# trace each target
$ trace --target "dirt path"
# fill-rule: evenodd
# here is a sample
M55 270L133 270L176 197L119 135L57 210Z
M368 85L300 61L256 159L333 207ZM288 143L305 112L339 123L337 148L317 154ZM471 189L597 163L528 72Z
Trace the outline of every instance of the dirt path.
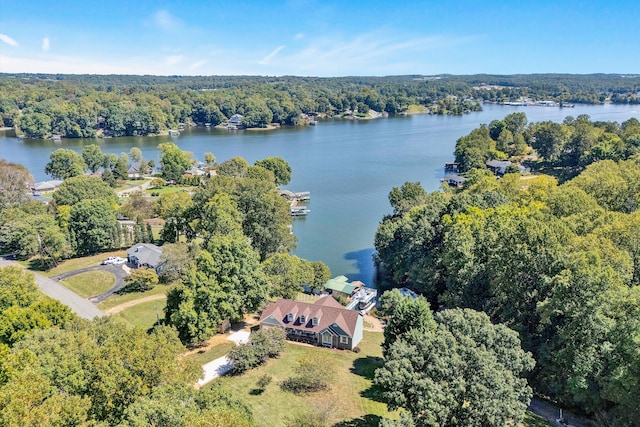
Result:
M166 299L166 295L162 294L154 295L145 297L118 305L104 311L104 313L109 315L118 313L126 309L139 304L151 301Z
M384 323L379 319L369 315L365 315L364 318L364 330L376 332L383 332L384 330Z

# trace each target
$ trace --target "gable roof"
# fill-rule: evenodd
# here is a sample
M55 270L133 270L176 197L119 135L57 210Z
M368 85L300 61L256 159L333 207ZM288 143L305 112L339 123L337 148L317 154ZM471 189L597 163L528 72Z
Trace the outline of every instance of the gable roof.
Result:
M153 244L144 243L140 243L133 246L127 250L127 255L132 256L138 259L138 264L146 264L155 267L159 266L161 262L162 248Z
M325 330L329 330L336 334L341 335L345 334L351 337L355 334L358 319L360 315L358 311L351 310L347 310L331 296L324 296L312 304L290 300L283 299L279 299L274 303L269 304L264 310L260 318L260 323L264 323L303 331L320 333ZM313 325L313 318L318 318L318 325ZM292 320L288 321L288 314L292 314ZM303 323L300 316L304 316L304 321Z

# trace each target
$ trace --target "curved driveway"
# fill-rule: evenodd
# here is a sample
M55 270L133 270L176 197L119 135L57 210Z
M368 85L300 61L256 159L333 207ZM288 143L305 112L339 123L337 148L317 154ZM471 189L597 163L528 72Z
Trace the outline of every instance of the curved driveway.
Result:
M89 300L85 299L51 279L36 272L29 271L34 274L36 283L44 294L59 301L67 306L75 313L81 317L89 320L94 318L104 316L104 313L100 310ZM11 266L18 267L25 270L23 266L14 261L10 261L0 258L0 267L6 267Z
M110 296L122 289L126 285L124 279L128 274L123 265L100 265L97 266L80 269L58 275L52 277L53 280L62 280L75 275L87 272L101 270L106 271L113 274L116 278L114 286L106 292L102 294L90 297L89 301L97 304L103 301Z

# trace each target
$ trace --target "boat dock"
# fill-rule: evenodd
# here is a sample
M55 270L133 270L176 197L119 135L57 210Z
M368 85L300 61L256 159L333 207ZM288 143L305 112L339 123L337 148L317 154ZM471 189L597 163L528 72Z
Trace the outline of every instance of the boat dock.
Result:
M377 290L372 288L362 286L351 298L351 302L346 306L347 309L354 310L359 310L364 314L369 312L376 305L377 299Z
M310 200L310 192L293 192L288 190L280 189L279 191L280 195L289 201L301 201Z

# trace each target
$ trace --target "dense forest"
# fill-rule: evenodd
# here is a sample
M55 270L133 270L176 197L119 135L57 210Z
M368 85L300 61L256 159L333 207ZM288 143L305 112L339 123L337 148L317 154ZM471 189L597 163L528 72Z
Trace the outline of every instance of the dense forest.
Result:
M0 78L0 126L17 127L21 133L31 138L44 138L54 135L69 137L120 136L157 134L178 127L180 123L209 123L213 126L223 123L235 114L243 115L243 124L248 127L263 127L272 122L288 125L303 124L303 114L335 116L346 114L365 116L370 110L392 114L405 112L413 105L420 105L432 114L461 114L481 108L479 101L506 102L526 97L531 99L589 103L640 103L640 77L613 75L529 75L495 76L490 75L452 76L345 77L341 78L221 76L196 77L182 76L125 76L3 74Z
M524 349L532 353L537 363L528 380L536 393L595 417L607 425L636 425L640 423L639 402L640 361L638 347L640 336L640 253L638 243L640 235L640 160L637 143L640 139L640 125L633 118L621 124L592 122L586 116L567 120L564 124L533 123L526 126L526 117L512 115L489 126L482 126L459 140L456 155L468 171L462 188L427 194L418 183L407 183L391 191L389 198L394 211L381 222L376 235L375 244L384 281L393 286L408 286L424 294L433 308L469 308L487 313L493 322L505 324L519 333ZM564 183L549 175L531 176L509 173L498 179L484 167L485 159L503 154L507 157L514 144L495 145L504 132L515 133L529 141L541 157L531 165L559 173ZM571 169L571 179L562 171Z

